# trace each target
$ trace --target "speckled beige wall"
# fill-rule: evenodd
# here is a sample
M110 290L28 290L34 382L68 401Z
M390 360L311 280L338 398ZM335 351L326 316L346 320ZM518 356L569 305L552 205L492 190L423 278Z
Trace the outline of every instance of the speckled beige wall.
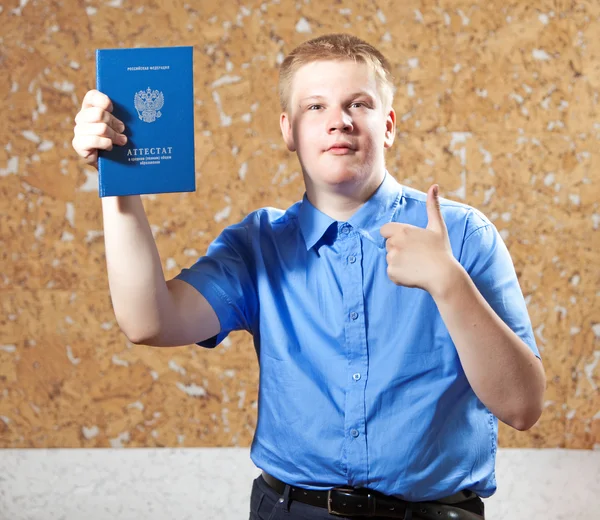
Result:
M10 0L0 7L0 258L0 447L249 446L255 428L258 367L250 336L236 332L214 351L192 346L168 349L131 345L117 327L108 292L96 171L81 164L70 146L74 119L86 91L95 86L95 48L193 44L195 53L197 192L143 197L167 277L192 264L222 228L261 206L287 207L302 197L303 185L296 158L285 150L278 128L277 67L284 55L303 40L328 32L351 32L378 46L392 62L397 79L398 140L388 156L388 168L399 181L422 190L438 181L443 196L473 205L488 215L500 230L512 254L547 370L548 386L544 414L535 428L522 433L500 424L500 446L600 449L600 403L598 380L600 353L599 262L600 188L600 6L597 1L418 1L292 2L128 2L124 0L83 0L77 3Z

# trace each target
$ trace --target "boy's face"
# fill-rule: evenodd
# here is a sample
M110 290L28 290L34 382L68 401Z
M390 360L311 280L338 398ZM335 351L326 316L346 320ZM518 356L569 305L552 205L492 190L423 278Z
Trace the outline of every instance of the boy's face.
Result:
M374 176L382 173L384 168L384 150L393 144L395 133L395 114L393 109L384 107L379 91L375 71L368 64L345 61L318 61L307 64L298 69L294 75L290 96L289 112L282 114L280 122L283 137L289 150L296 151L303 170L315 187L327 188L345 182L353 184L366 182Z

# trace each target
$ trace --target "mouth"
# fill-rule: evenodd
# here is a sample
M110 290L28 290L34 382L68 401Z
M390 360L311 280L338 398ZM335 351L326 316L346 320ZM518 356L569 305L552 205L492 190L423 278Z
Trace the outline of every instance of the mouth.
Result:
M346 143L337 143L327 149L326 151L337 155L340 155L352 153L356 151L350 144Z

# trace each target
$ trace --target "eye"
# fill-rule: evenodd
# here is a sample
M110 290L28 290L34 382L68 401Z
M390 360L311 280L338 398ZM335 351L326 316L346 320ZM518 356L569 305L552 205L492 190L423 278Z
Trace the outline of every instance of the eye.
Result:
M361 107L366 107L366 104L363 102L355 102L351 104L351 107L356 107L354 106Z
M321 106L323 105L315 104L313 105L308 106L308 110L316 110L323 107Z

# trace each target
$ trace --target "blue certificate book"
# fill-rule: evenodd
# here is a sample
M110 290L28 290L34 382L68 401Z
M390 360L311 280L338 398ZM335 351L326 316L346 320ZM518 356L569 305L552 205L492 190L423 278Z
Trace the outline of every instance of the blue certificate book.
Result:
M194 121L193 66L193 48L189 46L175 47L112 49L97 49L96 54L97 89L108 96L113 104L113 115L125 123L128 142L124 145L114 145L112 151L98 150L99 197L110 196L195 191Z

